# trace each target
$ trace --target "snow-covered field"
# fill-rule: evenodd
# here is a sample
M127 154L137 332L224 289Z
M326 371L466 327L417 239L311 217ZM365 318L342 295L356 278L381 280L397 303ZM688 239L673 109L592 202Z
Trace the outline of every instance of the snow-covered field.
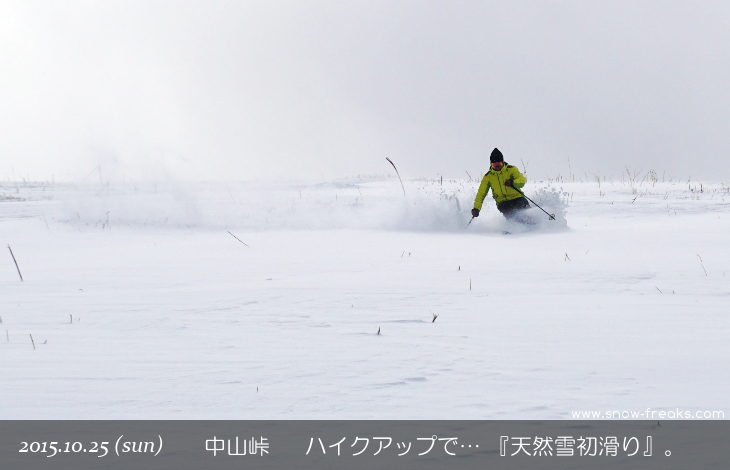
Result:
M294 418L537 419L568 418L577 410L726 410L730 385L730 194L728 185L653 181L529 182L525 193L557 216L556 222L532 208L541 223L528 232L506 224L488 196L481 216L466 228L478 181L405 180L405 197L396 178L370 178L328 182L103 184L1 183L0 188L0 242L11 247L25 281L21 282L7 246L0 258L0 419L138 418L283 419Z

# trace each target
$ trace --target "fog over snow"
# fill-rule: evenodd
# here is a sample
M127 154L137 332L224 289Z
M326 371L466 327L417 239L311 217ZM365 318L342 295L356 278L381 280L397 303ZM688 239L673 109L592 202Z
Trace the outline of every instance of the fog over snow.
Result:
M488 152L499 146L508 162L527 165L537 177L600 172L617 176L625 167L669 173L676 178L728 179L730 111L730 3L708 1L584 2L290 1L244 2L217 1L33 2L8 0L0 3L0 176L4 181L21 179L79 181L100 166L103 178L230 180L323 178L390 173L384 157L393 158L407 177L462 177L486 172Z

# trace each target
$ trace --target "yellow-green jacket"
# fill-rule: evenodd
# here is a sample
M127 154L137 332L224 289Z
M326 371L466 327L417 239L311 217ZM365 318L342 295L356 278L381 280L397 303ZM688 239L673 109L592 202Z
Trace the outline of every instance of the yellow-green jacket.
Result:
M497 171L492 168L484 176L482 180L474 202L474 208L481 210L483 202L490 188L492 189L492 194L497 204L505 201L522 197L522 193L513 188L520 188L526 184L526 179L519 171L517 167L504 163L501 169ZM508 187L503 184L508 179L512 179L514 187Z

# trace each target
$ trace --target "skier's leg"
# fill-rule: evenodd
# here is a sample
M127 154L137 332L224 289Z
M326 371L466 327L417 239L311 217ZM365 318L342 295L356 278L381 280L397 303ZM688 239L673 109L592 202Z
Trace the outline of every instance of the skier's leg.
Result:
M524 210L530 208L529 202L523 197L518 198L502 202L498 206L498 210L509 220L514 220L521 223L532 225L536 222L531 217L527 217L525 214L521 214Z
M519 210L529 209L530 205L528 201L525 197L519 197L521 198L514 199L516 208Z
M498 210L502 213L504 217L508 219L508 220L512 218L513 213L513 209L510 201L502 201L504 202L498 204L497 206Z
M498 210L508 219L514 218L518 212L524 209L529 208L529 202L524 198L520 197L515 199L504 201L497 205Z
M537 223L533 218L523 211L530 208L530 205L526 198L522 197L515 200L516 209L515 212L515 220L527 225L534 225Z

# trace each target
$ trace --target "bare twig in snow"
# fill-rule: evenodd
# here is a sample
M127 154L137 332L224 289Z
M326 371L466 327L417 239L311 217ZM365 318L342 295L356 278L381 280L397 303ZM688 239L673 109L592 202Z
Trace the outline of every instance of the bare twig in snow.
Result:
M242 241L237 237L229 231L228 232L228 233L245 246L250 248L251 247Z
M432 323L434 323L438 317L439 315L440 314L436 314L430 311L431 312L433 316Z
M392 165L395 170L403 189L404 195L405 197L405 189L398 171L396 167L392 161L387 157L386 156L386 160Z
M30 334L30 338L32 342L33 346L34 351L36 348L35 349L35 344L33 339L32 334Z
M660 293L664 293L656 286L655 287Z
M381 332L380 325L378 330L377 335L380 335Z
M704 267L702 260L702 259L698 253L697 255L700 260L701 265L706 276L707 276L707 272L705 268Z
M567 261L571 261L571 260L568 255L566 251L564 261L567 260Z
M21 281L23 281L23 278L21 273L16 259L15 258L11 248L9 244L8 247L9 250L13 260L16 266L16 268L20 277Z

